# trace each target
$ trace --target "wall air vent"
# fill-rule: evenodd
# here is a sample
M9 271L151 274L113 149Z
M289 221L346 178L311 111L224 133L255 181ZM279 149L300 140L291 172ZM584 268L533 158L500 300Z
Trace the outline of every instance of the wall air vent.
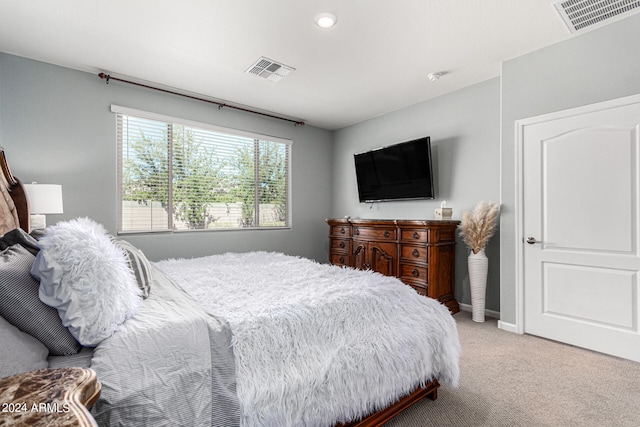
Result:
M598 24L603 25L628 16L635 13L640 12L640 0L564 0L554 2L553 4L571 33L574 33L590 29Z
M245 71L246 73L253 74L271 81L277 82L289 74L290 72L296 70L293 68L264 57L261 57Z

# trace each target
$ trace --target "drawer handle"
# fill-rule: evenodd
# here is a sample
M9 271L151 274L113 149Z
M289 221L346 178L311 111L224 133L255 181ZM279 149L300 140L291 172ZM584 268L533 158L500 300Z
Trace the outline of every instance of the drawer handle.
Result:
M344 248L345 247L345 243L343 241L341 242L340 242L339 246L340 248Z
M414 277L418 277L419 276L419 272L418 270L414 268L412 272L412 276Z
M420 236L418 232L414 232L413 234L413 238L415 239L419 239Z
M341 234L345 234L345 232L346 232L344 228L341 228L340 233Z
M412 255L417 258L419 255L419 251L416 249L415 248L412 252Z
M354 234L357 235L361 234L359 233L359 229L357 228L354 229Z
M339 260L339 262L343 264L344 262L344 257L340 257Z
M384 237L386 238L389 237L390 233L387 229L384 233Z

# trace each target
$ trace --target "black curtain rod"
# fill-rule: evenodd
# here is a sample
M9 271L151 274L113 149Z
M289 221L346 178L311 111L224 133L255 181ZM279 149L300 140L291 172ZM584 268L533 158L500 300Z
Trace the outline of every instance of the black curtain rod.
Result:
M305 121L298 121L265 113L258 111L236 106L202 98L168 90L123 79L117 78L101 72L97 75L102 79L106 79L106 83L108 84L110 80L113 80L138 86L162 92L192 99L217 105L219 110L225 107L241 111L276 119L290 122L301 126L305 125Z

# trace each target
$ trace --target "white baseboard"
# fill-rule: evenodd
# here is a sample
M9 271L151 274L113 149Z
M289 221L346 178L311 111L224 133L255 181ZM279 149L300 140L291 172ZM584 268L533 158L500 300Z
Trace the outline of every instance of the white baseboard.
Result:
M493 318L500 319L500 312L485 309L485 316ZM468 312L472 312L472 306L469 304L459 303L460 310Z
M500 320L499 322L498 320L498 328L504 330L508 332L516 333L520 333L516 325L511 323L504 322Z
M504 331L521 334L518 330L517 325L500 320L500 312L491 310L485 310L485 316L498 319L497 325L499 329L506 330ZM459 303L460 311L472 312L472 306L469 304Z

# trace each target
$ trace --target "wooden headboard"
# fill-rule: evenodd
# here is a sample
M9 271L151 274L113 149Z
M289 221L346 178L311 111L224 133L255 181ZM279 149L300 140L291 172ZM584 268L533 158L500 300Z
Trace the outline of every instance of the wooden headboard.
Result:
M0 198L0 234L3 234L11 230L19 227L23 229L27 232L30 232L30 225L29 204L27 196L21 181L17 178L13 176L7 162L4 148L0 147L0 169L3 171L0 175L0 191L3 195Z

